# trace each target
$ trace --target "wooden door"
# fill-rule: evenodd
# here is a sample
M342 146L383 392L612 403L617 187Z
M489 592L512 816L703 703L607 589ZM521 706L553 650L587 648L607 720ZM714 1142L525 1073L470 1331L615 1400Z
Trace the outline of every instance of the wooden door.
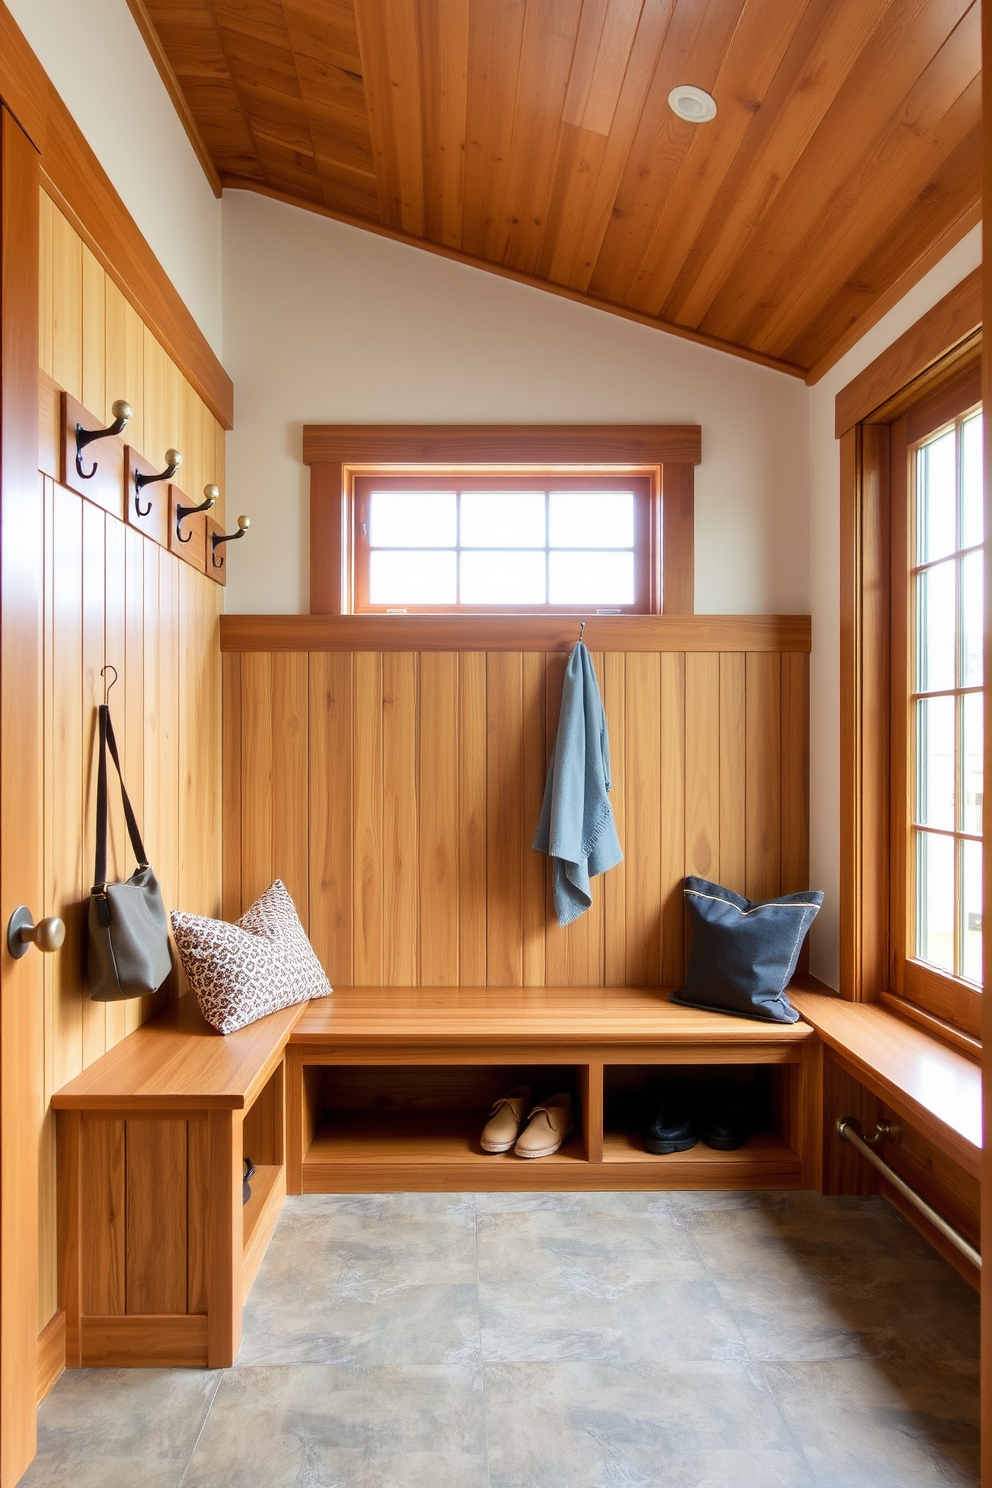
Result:
M38 1309L38 1205L39 1137L42 1116L43 984L41 955L32 947L17 961L6 950L6 927L14 908L26 904L36 916L43 912L42 634L43 528L38 466L38 158L34 147L4 106L0 110L0 480L0 1488L13 1488L35 1454Z

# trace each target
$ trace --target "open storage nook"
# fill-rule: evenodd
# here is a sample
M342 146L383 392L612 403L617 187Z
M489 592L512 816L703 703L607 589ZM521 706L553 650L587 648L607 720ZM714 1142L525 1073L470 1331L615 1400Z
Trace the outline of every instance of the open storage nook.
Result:
M813 1114L818 1086L817 1045L809 1024L762 1024L675 1007L659 988L346 988L307 1006L287 1048L288 1182L289 1192L382 1192L391 1190L653 1188L783 1188L815 1185L818 1143ZM745 1083L757 1093L755 1128L742 1148L726 1153L699 1144L686 1153L653 1157L639 1140L639 1113L648 1091L671 1070L696 1080L714 1072ZM575 1104L575 1130L556 1154L537 1160L484 1153L478 1139L494 1099L519 1083L532 1086L534 1101L568 1090Z

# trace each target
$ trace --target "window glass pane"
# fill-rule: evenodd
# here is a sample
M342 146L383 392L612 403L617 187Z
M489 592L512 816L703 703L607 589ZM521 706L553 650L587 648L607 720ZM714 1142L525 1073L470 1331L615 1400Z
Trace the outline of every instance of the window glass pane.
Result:
M632 553L616 552L551 552L550 557L550 603L557 605L625 605L634 603L634 558Z
M546 580L545 555L543 549L539 552L523 551L500 552L496 551L463 552L460 559L461 569L460 601L464 604L542 604L546 603Z
M967 841L962 844L962 910L963 916L962 939L962 976L981 986L983 976L982 957L982 844Z
M962 523L961 546L968 547L982 543L984 534L982 471L983 467L982 434L982 415L978 414L966 420L962 427Z
M977 835L982 833L983 779L983 697L981 693L967 694L963 699L962 744L963 749L962 778L961 830Z
M917 563L929 562L951 553L956 545L955 433L953 429L918 450L917 459Z
M961 560L962 648L962 686L981 686L983 682L983 635L984 613L983 586L983 555L979 550Z
M454 546L456 539L456 498L454 492L389 492L372 492L370 499L369 536L371 547L430 548Z
M526 548L543 547L545 543L545 496L543 492L504 492L500 493L466 492L461 495L461 517L460 542L464 547L500 548L519 547Z
M370 603L378 605L434 604L450 605L456 603L456 556L454 551L400 551L380 550L370 553Z
M916 821L922 825L953 830L955 825L954 799L955 779L955 700L952 696L919 700L916 704L917 730L916 734L917 784Z
M933 691L953 688L955 684L955 564L953 560L917 575L917 691Z
M954 966L954 934L955 846L953 837L921 832L917 834L917 958L953 974Z
M550 546L554 547L575 548L617 548L632 547L634 540L634 498L632 492L599 492L551 493L549 501Z

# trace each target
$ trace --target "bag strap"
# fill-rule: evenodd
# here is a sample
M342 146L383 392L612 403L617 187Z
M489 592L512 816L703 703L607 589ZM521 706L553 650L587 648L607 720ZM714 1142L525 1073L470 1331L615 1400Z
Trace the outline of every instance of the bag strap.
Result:
M95 872L92 894L106 898L107 876L108 801L108 783L107 754L109 750L119 778L125 819L132 848L139 868L147 867L148 863L135 815L124 784L109 707L104 704L98 706L99 720L99 758L98 771Z

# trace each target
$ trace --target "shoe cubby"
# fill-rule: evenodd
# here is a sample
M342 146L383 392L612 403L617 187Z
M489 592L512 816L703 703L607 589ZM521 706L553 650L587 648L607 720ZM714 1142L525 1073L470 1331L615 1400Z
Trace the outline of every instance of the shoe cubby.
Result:
M509 1066L475 1065L430 1066L304 1066L304 1191L327 1191L331 1179L344 1191L367 1188L376 1173L389 1188L398 1170L407 1186L431 1188L437 1184L420 1180L430 1171L448 1172L475 1187L488 1187L487 1174L499 1168L503 1178L492 1187L516 1186L507 1180L507 1169L565 1168L586 1162L581 1107L582 1071L574 1066L518 1065ZM541 1159L521 1159L511 1151L495 1155L483 1151L479 1138L495 1101L516 1085L530 1085L533 1105L564 1091L572 1098L575 1127L558 1152ZM520 1184L541 1187L541 1181L532 1184L519 1172Z
M688 1064L670 1063L604 1066L603 1076L603 1164L626 1168L636 1164L659 1175L649 1186L688 1187L753 1186L753 1180L761 1178L761 1186L796 1186L801 1180L802 1161L796 1146L799 1134L790 1127L790 1116L795 1106L796 1065ZM644 1130L661 1101L675 1090L692 1112L699 1135L696 1144L685 1151L659 1154L646 1150ZM731 1087L747 1112L747 1137L740 1147L725 1151L707 1145L702 1136L706 1113L711 1106L715 1089Z

